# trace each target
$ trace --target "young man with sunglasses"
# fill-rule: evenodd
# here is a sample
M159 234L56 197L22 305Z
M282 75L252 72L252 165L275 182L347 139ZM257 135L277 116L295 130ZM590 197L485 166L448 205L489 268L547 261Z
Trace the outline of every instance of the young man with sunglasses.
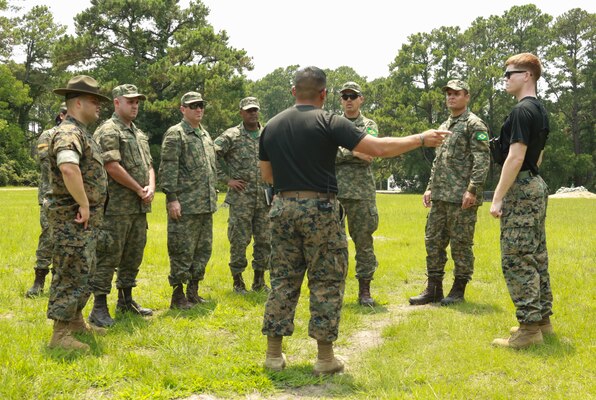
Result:
M105 215L97 250L97 266L91 281L94 298L94 306L88 320L97 326L108 327L114 324L107 305L107 296L111 290L114 271L117 275L116 284L118 295L117 312L130 312L143 316L151 316L153 313L151 309L140 306L132 297L132 290L136 285L136 280L143 257L147 239L147 213L151 211L151 205L155 191L155 175L147 136L133 122L137 117L141 101L146 100L146 96L139 93L137 87L131 84L124 84L115 87L112 91L114 110L112 117L100 125L94 133L94 138L101 147L105 170L108 174L108 198L105 208Z
M269 269L270 253L270 234L268 213L269 209L264 193L268 186L262 179L259 168L258 147L262 127L259 121L259 113L260 105L258 99L254 97L246 97L240 101L239 107L242 120L240 124L225 131L214 141L217 157L226 165L220 172L228 187L225 203L229 204L228 237L230 244L230 268L233 279L233 290L238 293L247 294L245 283L242 275L248 264L246 249L254 238L252 267L254 272L254 279L252 285L252 291L269 291L265 283L265 271Z
M428 184L423 197L423 205L430 208L425 228L426 266L428 279L426 288L420 295L409 298L410 305L421 305L440 301L442 305L448 305L464 301L464 294L467 283L471 280L474 268L473 241L478 208L483 203L483 188L490 165L490 157L487 125L467 108L470 100L469 85L464 80L450 80L443 88L446 104L451 116L439 127L453 132L437 150ZM449 244L454 265L454 283L447 297L443 298L443 289L442 284L447 256L446 249Z
M534 54L522 53L511 57L506 61L505 82L507 92L515 97L518 102L505 121L500 133L501 150L506 156L490 210L492 216L500 219L500 238L502 270L512 300L516 309L516 315L519 325L510 329L511 336L506 339L494 339L493 345L519 349L543 343L543 334L554 334L550 320L553 299L548 268L548 256L546 244L545 224L548 194L547 185L538 173L549 132L548 113L536 96L537 82L543 70L540 61Z
M163 138L159 173L161 189L166 195L168 222L168 251L170 262L169 282L173 289L170 308L185 310L206 301L198 294L199 282L204 278L206 266L212 251L212 217L217 207L216 181L217 177L215 152L213 142L209 134L201 124L204 113L205 103L199 92L188 92L182 96L180 110L184 118L180 123L169 128ZM188 284L185 296L183 284Z
M336 172L338 188L338 199L344 208L348 224L348 231L355 245L356 275L359 285L358 304L365 306L374 306L374 301L370 293L370 284L378 264L374 251L373 234L378 229L378 213L376 205L376 193L375 182L371 164L373 158L368 155L356 152L340 147L337 152L336 163ZM345 82L340 90L343 116L351 121L362 131L374 137L378 137L378 127L374 121L363 116L360 109L364 99L360 85L355 82Z

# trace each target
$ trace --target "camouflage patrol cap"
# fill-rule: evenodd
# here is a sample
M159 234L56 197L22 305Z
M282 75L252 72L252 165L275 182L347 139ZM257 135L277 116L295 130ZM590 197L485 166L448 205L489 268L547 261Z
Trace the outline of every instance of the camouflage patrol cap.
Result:
M455 91L465 90L469 93L469 87L468 83L462 80L456 79L455 80L451 80L441 89L445 92L448 89L457 90Z
M342 93L345 91L350 90L354 92L359 95L361 95L362 91L360 85L355 82L350 81L345 83L344 83L342 87L339 92Z
M255 108L258 110L260 109L260 105L258 99L254 97L247 97L243 99L240 102L239 106L241 110L246 110L250 109Z
M112 91L113 98L116 98L122 96L126 98L138 98L141 100L146 100L146 96L142 94L138 93L138 90L136 86L131 84L124 84L115 87Z
M201 94L197 92L187 92L187 93L183 95L181 99L181 103L182 105L186 105L198 102L204 102L204 101Z

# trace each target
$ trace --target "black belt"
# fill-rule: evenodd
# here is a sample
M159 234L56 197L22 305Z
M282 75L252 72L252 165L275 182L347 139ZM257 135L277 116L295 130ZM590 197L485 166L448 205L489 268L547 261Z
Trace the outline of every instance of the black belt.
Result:
M282 191L277 194L282 198L287 199L327 199L329 200L337 198L335 193L325 193L313 191Z

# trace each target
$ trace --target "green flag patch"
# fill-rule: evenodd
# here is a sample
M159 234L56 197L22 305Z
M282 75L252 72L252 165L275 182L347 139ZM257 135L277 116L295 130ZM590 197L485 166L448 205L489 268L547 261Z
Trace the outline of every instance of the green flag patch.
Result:
M476 132L475 137L476 140L481 141L488 141L488 136L487 132Z
M367 133L375 137L379 136L378 135L378 131L375 129L371 127L367 127L366 129Z

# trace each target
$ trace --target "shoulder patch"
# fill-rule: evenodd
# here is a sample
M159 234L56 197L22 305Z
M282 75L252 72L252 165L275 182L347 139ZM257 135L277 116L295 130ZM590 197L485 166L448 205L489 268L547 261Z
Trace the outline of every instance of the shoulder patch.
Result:
M479 141L488 141L488 136L487 132L480 131L475 133L475 139Z
M377 137L378 136L378 132L375 128L371 127L367 127L366 129L366 133L371 135L375 137Z

